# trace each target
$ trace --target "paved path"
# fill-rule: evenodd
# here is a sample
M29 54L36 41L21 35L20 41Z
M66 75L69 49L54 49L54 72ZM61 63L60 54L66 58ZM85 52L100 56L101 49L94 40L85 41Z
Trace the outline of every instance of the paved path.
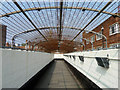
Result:
M48 72L45 72L41 78L40 77L40 81L39 79L35 87L36 88L81 88L80 84L79 84L73 75L68 68L64 61L57 60L59 61L55 61L54 64L50 65L52 66L46 71Z

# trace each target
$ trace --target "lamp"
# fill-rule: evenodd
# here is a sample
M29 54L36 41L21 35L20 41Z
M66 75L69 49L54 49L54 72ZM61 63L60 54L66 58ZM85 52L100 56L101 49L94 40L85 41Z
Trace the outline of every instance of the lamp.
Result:
M104 29L103 25L101 28L102 32Z
M102 47L103 49L104 47L104 40L102 36ZM102 34L103 36L103 33L104 27L102 25L101 30L102 30Z

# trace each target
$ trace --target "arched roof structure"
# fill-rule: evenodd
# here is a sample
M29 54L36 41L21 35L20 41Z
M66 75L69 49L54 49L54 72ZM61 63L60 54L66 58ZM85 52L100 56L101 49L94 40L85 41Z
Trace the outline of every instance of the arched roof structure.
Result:
M62 52L71 52L76 51L76 47L78 51L81 46L82 40L82 38L81 40L83 31L87 30L91 31L92 30L106 20L111 16L120 18L120 15L117 13L118 9L118 1L120 0L107 0L106 2L103 0L88 0L90 1L84 0L70 0L72 1L65 0L61 0L57 1L53 0L25 0L5 0L1 2L0 1L1 7L1 12L0 16L1 20L1 23L7 26L7 42L21 44L26 43L26 40L34 46L36 44L40 45L40 47L44 49L41 49L46 52L53 52L57 51ZM95 31L94 34L96 34Z

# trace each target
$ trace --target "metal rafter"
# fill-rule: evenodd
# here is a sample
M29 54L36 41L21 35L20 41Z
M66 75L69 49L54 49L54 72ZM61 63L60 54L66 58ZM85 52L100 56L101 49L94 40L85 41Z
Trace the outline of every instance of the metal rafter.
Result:
M88 26L92 28L89 28L89 30L92 30L93 26L97 26L97 25L101 20L104 20L105 18L108 17L108 15L106 15L102 18L101 17L103 16L103 13L95 20ZM113 12L114 10L117 9L118 7L114 8L112 11L111 8L106 9L106 12L107 10L111 10L110 13ZM111 6L112 8L113 6L116 2L113 3ZM97 22L95 23L95 22ZM118 1L118 0L117 0ZM100 18L101 18L101 19ZM99 20L100 19L100 20Z
M33 16L34 15L35 15L33 11L31 12L33 13L27 12L27 15L28 13L30 17L28 18L31 18L35 25L36 24L38 27L38 23L35 21L36 17L36 15L34 20ZM24 5L22 1L19 0L19 1L22 6L22 8L23 6L25 10L26 9L26 5ZM26 2L26 3L29 9L29 6L31 8L27 1ZM40 33L36 32L36 35ZM32 13L33 15L31 15ZM32 24L32 26L33 26L33 25Z
M23 9L24 12L29 11L35 10L39 10L52 9L60 9L60 7L35 7L37 8L33 8ZM99 10L90 8L82 7L63 7L63 9L76 9L85 10L97 12L99 12L101 11ZM19 10L17 11L16 11L8 13L1 15L0 16L1 17L9 16L10 15L20 13L23 11ZM120 15L117 14L104 11L103 11L100 13L102 13L115 16L120 17ZM15 0L13 0L13 1L14 1Z
M45 40L48 41L46 37L42 34L36 26L32 21L23 10L16 1L17 0L12 0L14 3L21 11L24 15L31 23L39 33L41 35L42 35Z
M61 40L61 36L62 28L62 11L63 5L63 1L61 0L60 5L60 27L59 38L59 42Z
M91 12L90 14L89 13L91 10L89 10L89 12L84 8L84 6L80 6L83 8L79 9L78 4L71 6L69 7L73 7L75 8L70 8L66 6L63 3L63 10L63 11L61 15L60 14L61 12L58 13L58 18L57 20L59 25L58 26L54 25L56 26L52 25L57 23L51 23L52 20L50 19L49 18L52 16L52 11L50 10L55 10L54 8L52 9L50 4L52 4L53 3L49 3L49 6L47 3L44 3L44 7L38 6L32 0L33 6L29 3L31 5L28 7L26 5L24 6L26 7L22 8L21 4L19 4L22 9L24 10L28 8L31 9L27 12L28 11L24 11L26 14L31 13L29 11L33 12L34 12L33 17L37 18L36 19L32 19L28 14L28 16L32 21L39 31L45 36L48 41L48 42L44 40L45 39L41 37L43 36L38 34L36 28L33 28L33 30L31 30L29 29L29 24L27 27L27 25L25 24L26 25L22 24L26 22L22 21L21 20L21 18L20 17L18 21L16 21L17 18L17 15L22 13L24 13L20 11L22 10L18 10L21 12L17 12L17 9L13 7L13 8L16 13L9 12L12 13L10 17L9 16L9 15L4 15L6 14L8 14L8 12L5 12L4 14L3 18L1 17L2 18L5 23L9 24L10 27L9 27L8 31L12 31L12 33L8 33L7 38L9 35L11 39L14 34L14 38L17 40L18 39L21 37L25 36L24 39L25 40L31 41L32 39L37 37L37 40L33 40L33 42L37 42L39 41L36 41L40 39L41 43L46 42L48 45L49 47L44 47L44 43L43 46L44 48L49 51L53 51L54 47L54 43L54 42L59 42L60 30L61 30L63 38L61 41L64 40L68 40L68 44L72 43L71 44L76 42L78 40L71 42L71 41L75 35L79 32L84 28L78 27L77 28L77 23L73 23L76 21L75 17L79 23L78 22L79 27L81 24L81 27L84 23L85 27L93 17L94 17L93 13L97 14L96 11ZM114 14L113 11L107 10L111 8L110 7L101 12L102 14L98 16L102 16L106 15L107 16L111 15L115 16L120 17L119 15L112 15ZM95 33L91 31L92 30L96 27L93 26L98 26L99 23L100 25L100 22L96 25L94 22L95 25L90 25L99 18L94 18L96 19L89 24L89 27L93 28L91 29L88 28L88 27L84 29L90 30L90 31L88 31L97 35L99 35L101 34L97 34L97 32L95 32ZM66 9L66 12L70 11L68 9L72 10L72 12L68 13L67 14L65 21L69 22L66 27L66 23L65 22L65 27L63 27L64 22L64 12L64 11ZM84 10L88 12L82 13L85 14L83 18L79 15L80 11L84 11ZM57 36L56 34L56 32L54 32L50 34L49 31L55 29L57 32L57 27L59 30ZM64 45L63 44L62 49L60 47L60 50L61 52L63 48L64 49L66 50L64 51L69 51L69 48L66 49L63 47L67 47ZM86 8L93 8L97 10L100 7L96 8L93 6L95 5L94 3L92 7L85 7ZM50 13L46 11L49 11L47 10L46 10L48 6L49 8L50 6L50 9L49 9L51 13L51 16L48 16ZM56 9L60 11L61 10L61 6L56 6L57 7ZM11 26L13 26L20 29L18 31L18 29L14 32L13 32L15 29L16 28L12 29L13 27ZM13 22L10 21L12 23L7 22L7 18L9 21L9 19L11 20L12 17L13 20ZM31 34L36 32L37 34L38 35L33 35L36 37L32 37ZM41 12L43 12L43 10L45 10L46 13L42 15L41 14ZM70 21L67 20L68 15L69 15L72 17L68 20ZM44 8L46 8L44 9L39 9L38 10L37 7ZM78 10L79 11L78 15L76 15L76 11ZM33 10L30 8L33 7L36 8L36 9ZM39 15L38 17L36 17L36 13L40 14ZM21 26L19 27L17 27L16 23L19 23L17 24ZM54 41L53 43L48 43L52 40ZM22 14L24 18L27 20L26 16L25 18L24 15L24 14ZM44 19L42 18L39 16L41 16L46 17ZM88 18L90 19L88 20L87 17L88 15L88 14L90 15ZM45 22L42 23L41 22L43 19ZM104 13L102 12L107 12L111 14ZM36 21L37 19L37 23L34 22L34 20ZM86 24L85 25L86 20L88 21ZM65 32L63 32L63 31L62 27L63 28ZM101 36L105 38L102 34L101 35ZM88 3L84 3L87 5L87 4L89 5ZM93 16L91 19L91 16L92 14ZM13 18L14 16L16 17L15 19ZM48 24L49 25L47 27L46 24ZM49 33L44 33L47 31ZM3 7L3 10L1 9L3 12L4 8ZM100 9L99 11L97 11L99 14ZM61 16L62 15L62 20L61 18L60 20ZM78 19L81 18L81 21ZM71 35L71 38L68 37ZM52 46L50 46L49 45L53 44ZM57 5L60 5L61 1L60 3ZM68 31L72 31L72 33L70 32ZM56 35L56 36L54 38L54 35ZM25 0L26 2L27 4L27 1ZM110 4L109 6L111 6L113 8ZM114 9L116 9L115 6ZM1 16L3 15L3 14L0 15ZM76 17L79 16L79 18ZM33 26L34 25L30 24L31 25ZM56 48L58 47L56 46L55 46ZM10 6L12 5L11 3ZM47 22L47 20L48 19L50 20L48 20ZM28 22L30 23L29 20ZM19 32L21 31L22 33ZM112 1L114 0L110 0ZM74 10L74 14L73 12ZM40 17L40 19L38 18ZM4 20L5 18L5 22ZM72 23L71 21L72 19ZM40 23L38 23L39 21ZM44 23L44 25L42 24ZM61 26L60 24L61 22ZM74 26L75 24L76 26ZM25 30L29 30L27 31ZM52 36L50 36L51 34ZM18 36L19 38L17 38ZM67 7L65 8L64 7ZM40 10L40 13L39 12ZM105 21L105 18L104 19ZM15 24L14 22L15 21ZM37 25L38 24L40 25ZM42 28L39 28L40 27ZM25 29L22 29L23 28ZM44 31L41 31L42 30ZM76 31L77 30L79 31ZM70 33L67 33L68 32ZM106 45L107 47L107 44Z
M79 36L81 32L85 30L85 29L95 18L99 16L101 12L109 6L113 1L114 0L111 0L102 8L92 20L80 31L71 41L72 41Z
M13 36L12 40L16 40L14 39L19 35L24 33L25 34L31 32L36 31L36 29L31 29L33 30L28 30L17 34ZM107 47L107 39L105 35L97 33L98 32L86 30L84 30L94 34L99 35L105 38L106 42L106 49ZM44 28L38 28L39 30L43 30L53 28L51 29L59 28L61 27L42 27ZM63 28L76 30L82 30L80 28L70 27L62 27Z
M26 24L25 22L23 22L23 20L20 19L17 15L14 15L16 18L13 17L9 17L14 20L9 20L9 19L7 19L7 16L5 21L3 20L5 22L7 20L7 21L10 21L11 23L14 23L14 25L21 31L21 30L26 30L27 29L27 27L30 28ZM7 3L16 11L16 9L6 0ZM1 3L8 10L11 11L8 7ZM4 12L6 13L6 11L1 9ZM22 24L18 20L20 20L22 23L24 23ZM32 34L28 36L32 36ZM16 23L13 22L16 21ZM25 27L24 25L26 25ZM21 28L20 26L22 26ZM23 25L23 24L25 24ZM19 15L20 15L20 14ZM23 18L23 17L22 17ZM8 22L7 22L8 23Z

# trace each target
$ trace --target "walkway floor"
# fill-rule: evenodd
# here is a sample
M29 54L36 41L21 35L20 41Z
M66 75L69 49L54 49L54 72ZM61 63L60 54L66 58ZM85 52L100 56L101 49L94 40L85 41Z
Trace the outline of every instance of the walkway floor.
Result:
M40 81L39 79L36 85L35 88L82 88L79 83L75 78L74 76L70 71L64 61L63 61L57 60L59 61L55 61L53 65L46 71L48 72L45 72L41 78L40 77Z

